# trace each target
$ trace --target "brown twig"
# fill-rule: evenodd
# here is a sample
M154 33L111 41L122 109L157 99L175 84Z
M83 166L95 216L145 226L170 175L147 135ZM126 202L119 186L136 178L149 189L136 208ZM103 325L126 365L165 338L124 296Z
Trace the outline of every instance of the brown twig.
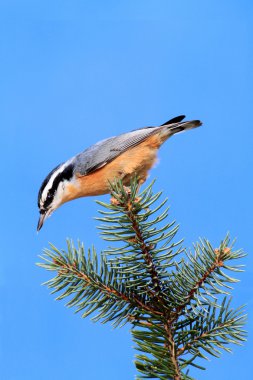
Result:
M191 348L193 344L198 342L200 340L206 337L210 332L211 331L206 331L195 338L191 341L186 344L182 347L178 349L177 354L178 357L184 354L187 350ZM218 330L220 328L226 327L226 325L228 325L225 321L224 323L220 323L220 324L216 326L214 330Z
M177 307L175 312L171 313L170 320L169 318L169 323L173 323L180 316L182 311L190 302L194 297L199 288L200 288L208 277L218 268L222 266L223 266L223 262L221 259L222 252L218 253L218 251L216 251L216 257L214 262L212 265L196 283L193 287L188 294L184 303Z
M100 283L99 285L102 290L103 291L110 295L112 295L130 304L134 303L147 312L152 313L158 316L162 316L162 312L161 312L142 302L136 294L132 293L130 298L123 293L122 293L110 286ZM57 260L53 260L56 264L61 265L61 269L58 270L59 274L63 275L64 273L71 272L79 278L80 278L86 282L87 283L83 286L86 286L93 283L92 279L84 273L79 271L74 265L66 264Z
M223 253L218 250L215 250L216 256L214 263L211 266L198 281L197 281L195 285L190 291L185 302L177 308L175 312L169 314L167 321L165 325L165 330L167 334L168 345L168 349L172 363L174 367L175 374L174 376L174 380L181 380L181 374L178 361L178 357L184 353L190 346L190 343L180 349L176 351L173 332L173 327L174 323L178 318L181 314L182 310L187 306L194 297L197 291L211 274L219 267L223 266L223 261L220 259ZM200 339L206 335L206 333L197 338ZM193 344L194 340L191 344Z
M125 198L121 204L124 208L132 224L132 227L135 233L134 242L139 243L142 253L144 259L147 265L148 271L150 275L153 287L150 292L154 301L154 308L156 311L160 311L162 306L162 314L165 318L166 322L165 322L164 326L167 336L167 346L169 358L174 368L174 373L173 380L180 380L182 379L174 340L172 323L169 322L167 316L168 311L163 307L166 303L163 296L159 295L162 293L162 289L161 285L155 265L153 261L152 253L150 247L146 244L139 226L139 224L134 211L134 206L130 198L130 193L126 191L126 194L128 199L125 203ZM143 327L149 327L150 323L143 323Z
M151 252L150 247L146 244L141 231L139 225L138 221L136 217L136 213L134 211L134 206L130 199L130 195L131 194L127 193L126 194L128 198L127 202L123 204L123 205L128 216L132 224L132 227L134 231L136 236L135 241L138 241L142 252L143 257L147 265L147 269L150 275L153 287L153 290L157 293L161 293L162 291L159 278L158 275L155 264L154 265L153 258Z
M205 336L209 334L206 333L204 333L198 336L198 337L193 339L193 340L177 350L177 357L178 357L184 354L185 352L186 351L191 348L193 344L197 342L201 339L205 337Z
M167 341L168 353L170 357L171 362L174 368L174 373L173 380L180 380L182 379L178 361L176 348L175 346L173 330L172 326L168 323L165 323L164 327L167 334Z

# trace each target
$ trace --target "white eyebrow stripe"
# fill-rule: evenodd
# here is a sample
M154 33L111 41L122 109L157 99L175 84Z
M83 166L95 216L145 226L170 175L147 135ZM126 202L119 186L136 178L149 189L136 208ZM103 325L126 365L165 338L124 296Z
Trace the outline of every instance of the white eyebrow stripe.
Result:
M63 171L69 164L72 160L73 159L70 159L60 166L52 175L50 179L44 189L42 193L40 204L41 206L42 207L47 198L48 193L52 186L54 181L58 174L62 173Z

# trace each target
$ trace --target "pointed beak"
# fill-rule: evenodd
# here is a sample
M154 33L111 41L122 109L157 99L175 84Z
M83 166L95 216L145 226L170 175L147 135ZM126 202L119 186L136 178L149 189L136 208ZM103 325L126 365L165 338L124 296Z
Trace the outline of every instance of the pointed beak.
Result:
M48 215L45 211L45 213L41 213L40 216L37 227L37 231L39 231L42 227L46 218L48 217Z

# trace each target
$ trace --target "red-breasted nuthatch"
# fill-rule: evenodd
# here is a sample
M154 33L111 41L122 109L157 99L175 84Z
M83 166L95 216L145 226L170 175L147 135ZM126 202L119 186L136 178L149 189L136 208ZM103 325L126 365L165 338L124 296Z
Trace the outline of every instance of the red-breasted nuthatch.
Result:
M199 127L202 123L198 120L182 122L185 116L179 116L168 121L160 126L150 127L146 127L103 140L88 148L86 150L58 166L50 172L43 182L39 191L38 198L38 204L40 215L37 230L40 230L46 218L55 210L64 203L80 197L102 195L110 192L110 184L116 178L120 178L124 185L128 186L133 176L137 177L140 185L144 182L148 176L148 172L154 164L156 160L158 148L170 137L174 134L189 129Z

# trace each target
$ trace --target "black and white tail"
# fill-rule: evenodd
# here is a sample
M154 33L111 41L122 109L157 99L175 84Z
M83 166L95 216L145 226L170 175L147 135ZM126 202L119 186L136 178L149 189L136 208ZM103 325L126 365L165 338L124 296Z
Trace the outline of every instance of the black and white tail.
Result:
M166 127L167 126L169 131L171 135L177 133L184 131L184 130L196 128L202 125L202 122L199 120L195 120L182 122L182 121L185 117L184 115L180 115L180 116L173 118L161 125L162 127Z

